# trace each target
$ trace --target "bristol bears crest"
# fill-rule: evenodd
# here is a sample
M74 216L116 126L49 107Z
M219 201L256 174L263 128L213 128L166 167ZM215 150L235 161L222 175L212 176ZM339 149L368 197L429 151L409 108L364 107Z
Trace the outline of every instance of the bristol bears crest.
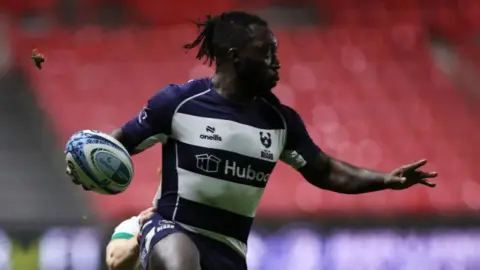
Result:
M267 148L269 148L271 146L272 142L271 137L271 133L267 131L265 135L263 132L260 132L260 140L263 146Z
M274 158L273 154L267 149L270 148L272 144L271 134L270 132L262 133L264 132L259 132L260 137L260 141L265 148L268 148L261 151L261 157L269 160L273 160Z

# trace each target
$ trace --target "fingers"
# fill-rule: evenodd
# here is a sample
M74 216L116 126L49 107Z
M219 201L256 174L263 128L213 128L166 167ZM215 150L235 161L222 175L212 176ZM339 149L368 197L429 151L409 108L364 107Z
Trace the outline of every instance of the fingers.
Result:
M70 178L73 184L74 183L75 185L79 185L81 186L83 190L88 191L92 190L88 187L84 185L75 178L71 169L70 166L67 165L65 172Z
M140 214L140 216L146 215L149 214L155 213L156 209L155 207L151 207L147 209L142 211Z
M438 173L436 172L420 172L420 173L422 176L422 178L434 178L438 176Z
M65 171L66 173L70 178L72 182L76 185L81 185L81 183L76 180L74 176L73 178L73 174L71 169L70 166L67 166Z
M436 186L436 183L434 183L426 179L423 179L419 181L419 184L426 185L424 186L430 187L432 188Z
M147 213L152 213L156 212L156 208L155 207L151 207L147 209L146 210Z
M420 172L422 179L418 183L424 185L428 187L432 187L432 188L436 186L436 183L430 181L428 178L434 178L438 176L438 173L436 172Z
M425 159L421 159L423 160L420 160L414 163L404 166L404 171L415 170L419 168L420 167L424 166L427 162L427 160Z
M78 185L82 184L76 180L74 176L73 178L73 174L71 169L70 166L67 166L65 171L66 173L70 178L73 183L77 185Z
M150 219L155 214L152 212L150 212L148 213L143 216L143 220L145 223L145 221Z
M146 213L151 212L156 210L156 208L155 207L151 207L149 208L148 208L142 211L141 213Z
M144 226L143 225L147 220L151 219L154 214L155 214L156 209L155 207L151 207L141 212L139 218L139 222L140 226Z

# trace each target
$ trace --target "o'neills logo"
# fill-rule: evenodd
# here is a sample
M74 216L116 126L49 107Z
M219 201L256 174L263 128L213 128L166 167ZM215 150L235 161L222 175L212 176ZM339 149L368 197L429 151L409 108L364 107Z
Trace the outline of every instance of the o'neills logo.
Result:
M205 129L207 133L211 133L209 134L202 134L200 135L200 139L214 141L222 141L222 137L215 133L216 131L215 127L211 126L206 126L206 129Z
M217 134L209 135L205 134L201 134L200 137L200 139L206 140L217 141L222 141L222 137Z

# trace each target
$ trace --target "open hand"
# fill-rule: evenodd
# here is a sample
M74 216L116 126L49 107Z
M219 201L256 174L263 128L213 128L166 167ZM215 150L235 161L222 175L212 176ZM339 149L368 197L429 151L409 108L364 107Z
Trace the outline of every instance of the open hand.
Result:
M385 180L385 184L390 188L396 190L400 190L408 188L416 184L421 184L432 188L437 185L429 180L431 178L435 178L438 174L435 172L425 172L418 169L423 166L428 162L424 159L408 165L401 166L400 168L396 169L387 176Z
M150 220L156 211L156 209L155 207L151 207L149 208L144 210L140 213L139 217L139 221L140 231L136 236L136 237L138 244L140 244L142 235L141 232L143 229L143 225L149 220Z
M156 211L156 209L155 207L151 207L149 208L144 210L140 213L139 218L139 224L141 228L147 220L148 221L152 216L153 216Z

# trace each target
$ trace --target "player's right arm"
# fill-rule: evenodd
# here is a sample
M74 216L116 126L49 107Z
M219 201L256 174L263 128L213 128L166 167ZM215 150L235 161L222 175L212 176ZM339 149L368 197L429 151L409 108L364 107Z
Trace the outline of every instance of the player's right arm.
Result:
M176 109L179 103L179 87L176 85L168 85L151 97L146 106L142 109L140 113L117 130L113 131L111 135L115 138L133 155L143 151L159 142L164 142L171 133L171 122Z

